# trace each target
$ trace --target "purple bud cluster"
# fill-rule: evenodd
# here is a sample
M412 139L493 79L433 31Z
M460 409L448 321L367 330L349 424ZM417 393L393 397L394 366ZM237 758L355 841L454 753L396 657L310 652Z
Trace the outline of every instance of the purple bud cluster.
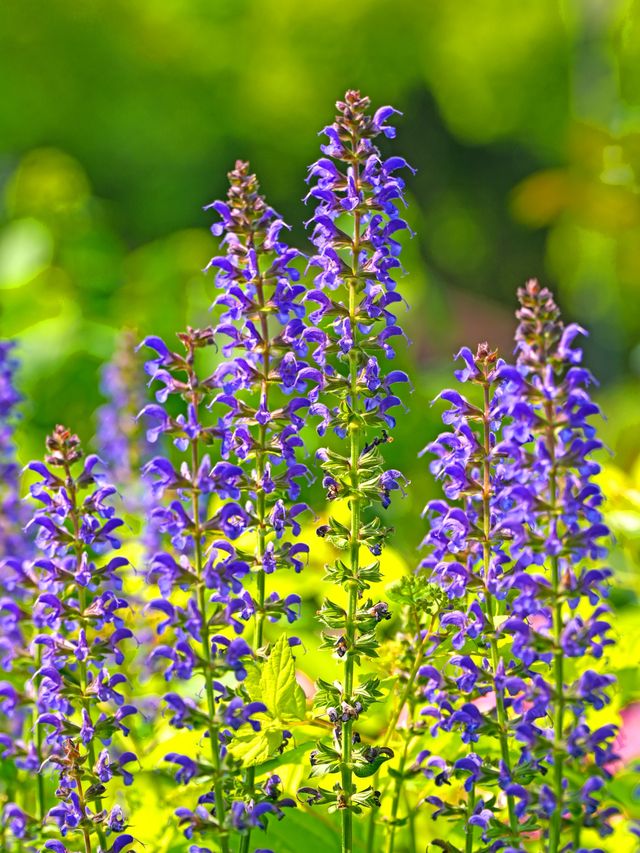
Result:
M430 469L442 481L445 498L428 504L429 530L424 541L429 553L422 564L450 601L441 613L433 658L419 670L420 691L428 703L421 712L432 724L431 732L456 732L462 755L448 763L424 750L417 763L441 786L461 777L465 796L451 803L436 795L429 798L439 814L460 821L468 850L473 850L477 833L490 850L521 849L522 839L543 833L551 850L579 850L580 827L593 827L606 836L614 809L600 807L597 794L604 788L612 758L613 725L591 728L586 719L590 708L600 710L608 701L607 689L614 679L592 668L589 659L600 658L609 641L604 598L609 571L596 564L606 553L600 541L608 532L600 516L601 492L592 479L599 469L590 455L601 446L588 419L598 411L585 390L592 377L580 365L581 353L570 346L579 329L563 326L551 294L532 281L519 293L518 364L510 367L482 344L475 355L465 348L459 354L465 366L455 374L460 382L479 389L474 397L450 389L439 396L450 404L442 417L449 429L426 449L435 456Z

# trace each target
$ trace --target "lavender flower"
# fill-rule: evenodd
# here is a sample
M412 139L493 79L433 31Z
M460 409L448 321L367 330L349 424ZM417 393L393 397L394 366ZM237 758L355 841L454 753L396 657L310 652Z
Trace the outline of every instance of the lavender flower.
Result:
M132 752L107 752L114 736L128 734L129 717L137 711L114 688L126 679L118 670L124 659L123 643L133 634L123 623L128 605L120 593L122 583L118 572L129 562L121 556L103 557L119 547L116 531L122 524L108 501L115 491L99 474L101 463L97 456L88 456L79 469L82 452L78 438L59 425L47 439L46 463L32 462L28 467L40 478L31 488L31 497L40 504L28 526L36 531L35 542L42 556L33 563L32 571L41 592L34 603L33 620L37 632L32 641L32 653L37 657L37 668L32 679L37 691L38 761L56 765L59 771L57 802L48 812L63 839L68 835L81 838L87 851L91 851L93 836L97 834L101 851L125 849L134 839L122 832L127 824L101 808L106 783L114 776L123 776L126 785L132 780L126 765L137 760Z
M16 844L22 843L21 839L33 841L37 836L38 820L29 814L31 802L27 794L25 782L39 768L38 747L31 730L32 717L37 715L35 699L28 683L34 669L28 642L33 628L30 618L37 591L29 561L33 554L32 538L24 535L23 528L29 517L20 499L20 472L16 457L15 430L18 416L17 407L21 398L15 386L15 374L17 363L12 354L15 344L4 340L0 345L0 579L2 586L0 601L0 662L3 672L0 682L0 754L8 766L13 765L12 771L4 774L6 802L2 811L2 842L9 846L9 836L13 836ZM44 782L39 778L37 783L39 819L44 817Z
M398 471L385 471L379 447L388 440L386 430L395 424L391 409L400 403L392 387L409 379L400 371L383 372L378 356L394 357L393 339L402 334L392 310L400 300L392 273L400 267L397 233L406 228L396 204L403 201L404 182L395 174L408 165L400 156L383 159L373 140L382 135L393 138L395 130L386 122L396 110L386 106L369 115L369 99L352 90L337 104L338 114L333 124L323 129L328 141L322 148L324 156L310 167L309 180L316 180L307 197L317 205L310 223L315 251L309 265L318 269L315 286L304 298L318 306L308 314L317 331L307 336L314 346L313 360L325 370L325 387L317 402L310 407L311 414L321 417L320 435L330 426L349 445L345 455L326 448L319 451L328 498L348 500L351 518L348 527L332 518L316 532L340 550L348 552L348 562L338 559L328 570L327 579L348 591L347 609L326 598L320 611L320 621L331 631L323 636L323 645L344 662L344 682L320 682L317 703L335 726L333 745L319 743L312 775L341 774L333 790L303 789L303 794L313 802L325 802L342 813L342 850L352 850L352 815L377 804L380 796L370 787L358 792L352 777L375 772L369 749L358 744L354 723L380 695L377 679L355 680L355 665L377 653L376 625L379 620L372 601L358 602L365 590L380 578L379 563L361 564L361 545L379 555L391 531L383 526L377 516L365 521L363 511L376 502L387 507L392 490L402 491L404 479Z

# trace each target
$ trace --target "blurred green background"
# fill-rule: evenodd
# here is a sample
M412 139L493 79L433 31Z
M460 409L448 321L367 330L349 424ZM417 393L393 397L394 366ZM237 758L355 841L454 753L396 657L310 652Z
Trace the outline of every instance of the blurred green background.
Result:
M135 0L6 0L0 6L0 336L19 338L25 415L20 434L22 459L39 454L44 432L61 419L87 439L95 433L94 412L101 401L98 374L124 326L170 338L187 323L206 323L213 283L200 272L216 249L202 206L226 192L226 173L238 156L250 160L272 205L293 225L292 240L305 249L305 168L318 154L317 131L333 118L333 102L349 87L360 87L378 105L390 103L404 112L392 148L419 169L409 182L409 219L416 236L406 246L402 287L411 308L402 320L414 345L399 355L416 387L390 452L391 463L407 472L413 483L409 497L390 510L398 531L396 550L409 567L421 535L415 514L435 489L416 453L437 431L439 414L428 402L451 375L451 356L460 345L486 340L510 353L516 287L535 275L554 289L566 316L590 329L585 359L601 381L599 400L607 417L602 433L613 455L604 457L610 521L618 539L611 558L619 577L614 595L621 646L613 665L620 674L619 708L640 698L637 670L639 635L640 470L640 0L370 0Z

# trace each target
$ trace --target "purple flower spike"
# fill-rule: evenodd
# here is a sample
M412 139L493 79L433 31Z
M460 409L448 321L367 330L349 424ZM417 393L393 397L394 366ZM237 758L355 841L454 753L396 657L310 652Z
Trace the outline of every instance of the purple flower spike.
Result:
M87 826L91 824L103 850L107 851L106 833L120 833L125 820L108 822L101 800L107 782L115 775L123 775L130 784L132 777L122 766L136 757L128 752L118 761L110 751L117 731L129 734L121 719L137 712L133 706L123 704L123 696L114 689L127 682L125 675L116 671L124 659L123 645L133 634L121 621L129 603L118 593L123 585L118 571L129 563L125 558L104 556L106 551L120 546L111 532L122 525L109 501L116 490L104 482L103 466L95 455L84 458L78 437L59 425L46 440L47 453L44 463L33 463L28 467L40 478L31 487L31 498L41 504L29 525L37 529L36 544L47 557L30 561L27 577L39 586L39 594L33 603L33 620L39 631L32 639L31 659L36 661L29 689L34 693L38 714L34 734L38 773L47 764L58 769L57 803L47 812L63 837L73 838L72 845L87 843ZM124 849L128 835L113 839L108 849ZM48 841L44 849L65 850L62 842Z
M396 275L401 272L399 232L408 229L398 210L404 203L404 183L398 171L407 165L401 157L385 158L377 146L380 137L394 138L396 130L388 123L395 110L386 106L371 115L369 99L352 90L338 103L335 122L322 130L327 142L320 146L323 156L309 168L307 201L315 206L309 224L314 251L308 265L315 272L314 287L304 298L311 308L308 318L315 328L307 333L313 361L322 367L326 376L324 388L308 408L322 436L330 427L346 445L339 452L322 447L317 454L324 472L323 482L329 501L343 499L352 514L347 525L332 518L317 528L317 534L343 553L328 570L327 579L347 590L347 609L326 598L319 612L319 620L329 631L323 635L323 646L345 663L343 681L319 682L318 702L335 728L332 748L321 742L312 754L313 776L340 772L340 781L327 797L322 789L302 789L305 798L344 811L342 848L352 849L351 813L379 804L379 796L372 786L358 789L355 776L374 776L378 765L393 755L389 747L364 749L356 741L355 721L380 696L375 678L359 682L354 677L355 664L377 655L376 625L391 616L386 603L360 599L370 584L380 580L379 563L360 561L361 545L379 557L391 532L377 516L365 517L374 503L388 509L394 493L404 494L405 479L399 471L385 469L381 448L389 441L388 430L395 425L395 409L401 404L393 386L409 380L402 371L388 371L384 362L395 357L395 340L403 335L394 312L401 298L396 292Z
M267 577L288 569L300 572L309 547L297 541L307 506L298 500L308 469L298 459L303 447L299 434L305 414L323 386L324 374L306 360L309 345L305 338L304 308L297 264L300 253L283 242L285 224L267 204L247 163L239 162L229 176L228 200L209 205L222 219L211 228L224 251L209 262L219 293L212 306L218 323L204 330L189 329L178 336L184 352L176 353L154 336L145 342L154 353L146 368L160 405L146 405L141 414L152 422L150 439L168 435L184 460L155 455L143 468L158 503L152 514L163 545L151 558L148 579L158 585L162 598L152 600L146 611L158 617L156 629L163 639L152 651L151 663L162 667L167 681L198 679L198 692L204 676L205 688L201 700L184 697L174 688L164 697L170 721L176 728L205 729L210 757L170 756L179 767L177 778L186 784L215 776L214 784L193 812L183 808L176 814L187 838L197 834L220 835L220 848L228 850L226 832L236 826L236 815L248 809L253 819L241 822L244 834L265 826L265 814L259 801L253 768L245 774L247 797L230 802L222 780L235 739L261 732L260 715L270 711L246 686L250 667L254 675L265 656L265 625L283 620L287 624L299 616L300 597L267 592ZM202 373L211 345L221 342L222 362ZM253 646L240 636L251 620ZM220 460L211 462L211 445L218 447ZM282 747L291 733L283 731Z
M607 705L612 678L592 666L611 642L605 596L609 570L592 564L603 559L608 531L601 517L602 494L592 477L599 471L591 456L601 445L589 420L598 411L586 392L592 378L580 365L582 355L573 342L584 331L576 326L564 327L551 293L532 280L519 293L516 367L504 363L483 344L474 357L466 347L457 354L465 366L456 372L458 382L477 389L474 397L453 389L439 395L449 406L442 419L450 428L429 445L432 474L441 481L446 500L433 500L425 510L430 526L423 543L429 550L420 570L439 588L447 603L440 608L439 631L431 639L428 664L418 669L418 684L432 729L458 733L461 743L473 745L474 754L457 760L446 777L461 776L467 803L449 805L437 797L435 816L457 817L471 849L479 836L494 849L521 849L521 835L535 830L544 834L550 851L564 850L586 825L607 836L614 809L601 804L613 752L614 726L591 727L591 715ZM507 812L501 815L501 798L491 809L478 805L478 787L499 786ZM577 789L590 757L590 784ZM497 750L486 752L492 738Z

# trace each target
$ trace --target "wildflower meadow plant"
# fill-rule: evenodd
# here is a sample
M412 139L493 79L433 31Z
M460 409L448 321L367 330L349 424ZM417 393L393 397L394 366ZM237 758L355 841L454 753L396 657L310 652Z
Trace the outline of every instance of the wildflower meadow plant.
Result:
M309 803L325 803L342 814L342 850L353 850L353 816L378 804L379 794L369 785L359 789L353 779L372 776L380 764L392 756L390 748L362 743L355 723L381 695L378 678L356 679L356 666L377 654L376 625L391 616L386 601L361 600L364 592L381 579L380 561L361 561L361 549L366 547L374 557L379 556L391 532L376 515L364 516L368 508L377 503L387 508L392 491L402 491L405 479L399 471L386 469L380 448L388 439L387 430L396 424L390 410L401 403L392 386L409 380L403 371L384 372L378 357L394 358L393 338L403 334L392 311L400 300L392 273L400 267L397 232L407 228L396 205L403 200L404 183L395 173L408 166L401 157L383 158L374 141L380 136L395 137L395 129L387 122L396 111L386 106L370 114L370 100L351 90L337 106L336 121L323 130L328 142L321 147L325 156L311 166L308 178L314 182L306 200L317 204L310 222L315 250L309 265L319 270L305 299L320 306L308 315L323 335L313 357L322 365L326 377L322 394L310 413L321 416L320 434L331 428L347 446L342 453L328 447L318 451L329 501L346 501L350 519L347 525L332 517L316 531L345 556L327 567L327 580L347 592L346 607L326 597L318 614L324 628L323 645L345 664L341 681L319 680L316 701L334 727L333 743L320 742L312 754L313 776L341 775L332 788L301 789Z
M139 345L147 360L139 370L133 333L124 333L102 379L107 403L98 412L98 455L84 455L77 435L59 425L48 435L46 456L20 472L14 343L0 341L0 846L9 853L126 853L145 850L197 853L284 853L291 850L480 853L602 853L623 835L624 816L612 781L616 771L615 681L606 661L615 635L606 599L614 573L606 564L609 539L598 476L598 408L589 395L594 379L582 363L579 326L564 323L551 293L533 280L520 290L514 353L499 353L486 343L458 351L454 385L436 396L445 429L424 448L435 488L442 491L425 508L421 563L398 578L399 554L411 559L412 543L400 542L386 518L390 503L413 487L384 457L410 375L389 365L404 334L398 320L405 196L409 164L393 152L395 111L349 89L323 133L322 156L309 168L310 248L294 248L287 225L266 200L247 162L239 160L229 174L228 196L207 206L219 248L204 270L212 284L211 324L178 331L175 345L151 333Z
M116 490L103 480L100 460L93 454L84 458L78 438L63 426L57 426L47 440L45 462L31 462L28 467L39 478L29 489L37 507L27 527L34 529L37 557L29 564L29 578L37 587L31 617L34 627L30 647L36 665L30 679L37 713L34 724L38 775L55 769L57 784L53 803L45 802L45 786L39 787L40 813L44 815L44 849L61 853L78 841L84 850L117 853L126 849L134 839L125 831L127 822L124 811L117 802L107 811L101 801L110 780L120 776L126 784L132 783L131 765L138 759L119 742L129 734L129 718L137 711L121 692L127 679L120 670L125 658L124 643L134 635L124 622L129 603L123 598L120 571L129 564L126 558L108 553L121 546L115 532L122 524L110 502ZM50 837L56 826L58 839Z

